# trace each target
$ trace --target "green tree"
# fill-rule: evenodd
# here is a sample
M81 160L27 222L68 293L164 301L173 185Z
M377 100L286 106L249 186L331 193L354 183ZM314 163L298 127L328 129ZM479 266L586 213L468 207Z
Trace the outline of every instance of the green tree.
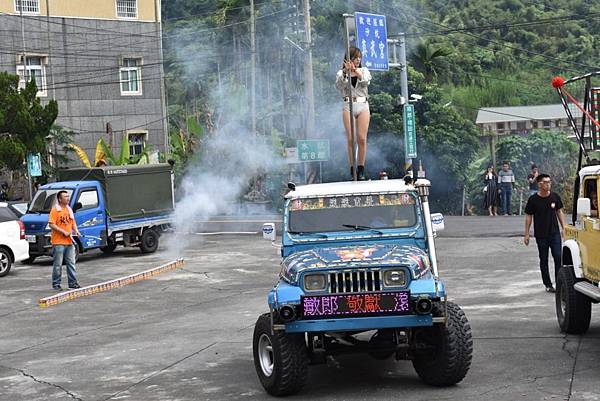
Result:
M44 107L37 96L37 87L34 80L29 81L24 89L18 90L18 76L4 72L0 72L0 168L6 168L12 171L19 171L23 169L23 163L27 153L41 153L45 159L48 153L47 146L47 138L51 134L51 129L58 113L58 106L56 101L52 100Z
M437 78L438 74L438 67L442 60L444 59L452 53L450 49L435 45L426 41L422 41L417 44L414 52L414 56L416 63L417 69L423 73L427 82L431 82Z

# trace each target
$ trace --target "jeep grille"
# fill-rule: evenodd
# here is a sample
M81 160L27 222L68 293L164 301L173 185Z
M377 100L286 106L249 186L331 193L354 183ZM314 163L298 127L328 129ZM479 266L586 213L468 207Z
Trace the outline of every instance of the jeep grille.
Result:
M329 274L329 292L334 293L371 292L381 290L381 275L379 270L371 269L372 270L345 271L333 272Z

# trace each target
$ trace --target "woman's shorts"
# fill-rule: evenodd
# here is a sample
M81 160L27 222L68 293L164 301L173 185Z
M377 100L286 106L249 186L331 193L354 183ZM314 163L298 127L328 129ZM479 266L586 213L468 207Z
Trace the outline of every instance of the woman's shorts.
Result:
M366 111L368 114L370 111L368 102L353 102L352 105L352 111L355 118L360 114ZM343 110L345 111L349 111L349 102L345 101L343 104Z

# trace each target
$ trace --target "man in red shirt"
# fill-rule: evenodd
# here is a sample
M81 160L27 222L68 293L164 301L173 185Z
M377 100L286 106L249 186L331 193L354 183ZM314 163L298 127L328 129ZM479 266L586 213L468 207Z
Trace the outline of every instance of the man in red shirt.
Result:
M49 216L49 226L51 229L51 243L53 247L53 261L52 284L53 289L61 291L62 289L60 285L61 281L63 259L67 267L68 286L72 289L80 288L76 278L75 259L75 244L72 237L73 233L80 235L79 231L76 224L73 212L69 205L70 197L67 191L62 190L57 193L57 203L51 210Z

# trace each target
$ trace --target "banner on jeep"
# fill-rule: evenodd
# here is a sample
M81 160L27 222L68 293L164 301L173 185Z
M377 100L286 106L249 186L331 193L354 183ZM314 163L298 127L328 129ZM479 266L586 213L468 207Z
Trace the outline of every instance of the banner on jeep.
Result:
M395 205L413 205L415 202L415 198L409 194L402 194L359 195L330 197L296 199L292 200L290 207L291 211L305 210L326 209L353 208L360 207L392 206Z

